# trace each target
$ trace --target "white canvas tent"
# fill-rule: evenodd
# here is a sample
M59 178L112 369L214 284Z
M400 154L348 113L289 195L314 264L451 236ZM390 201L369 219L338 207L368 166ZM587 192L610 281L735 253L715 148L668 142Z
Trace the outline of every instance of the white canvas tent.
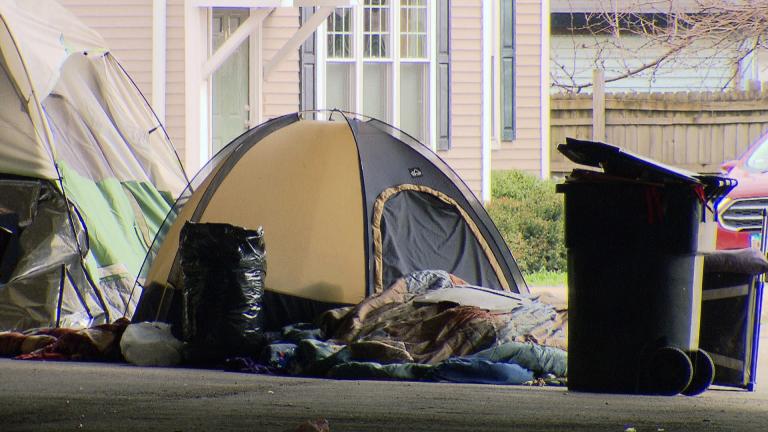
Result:
M144 257L161 222L187 182L179 160L163 128L142 95L106 47L101 37L53 0L0 0L0 329L23 328L42 325L85 326L131 314L135 305L129 295Z

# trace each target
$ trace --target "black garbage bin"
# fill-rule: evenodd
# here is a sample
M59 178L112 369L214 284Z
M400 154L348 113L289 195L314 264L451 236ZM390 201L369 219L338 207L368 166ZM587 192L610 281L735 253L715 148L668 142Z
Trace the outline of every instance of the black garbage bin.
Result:
M568 347L568 388L577 391L644 394L696 394L705 390L713 380L714 366L709 356L698 347L703 257L700 253L702 241L714 237L712 203L733 187L735 181L717 176L703 176L661 165L607 144L569 139L559 150L577 163L601 167L603 172L576 170L557 189L565 196L565 236L568 260L569 316Z

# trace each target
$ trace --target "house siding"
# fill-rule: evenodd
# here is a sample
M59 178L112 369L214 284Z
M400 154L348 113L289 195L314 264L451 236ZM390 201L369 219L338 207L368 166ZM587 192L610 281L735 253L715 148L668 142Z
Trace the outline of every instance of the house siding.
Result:
M482 87L482 50L478 48L482 46L482 5L480 1L472 0L452 0L451 5L450 39L451 47L451 101L450 105L451 127L451 150L437 152L461 177L476 195L480 195L482 167L481 163Z
M165 127L179 154L181 161L185 160L186 147L185 134L185 52L184 43L185 38L184 21L184 0L168 0L166 8L166 102Z
M542 77L541 52L541 34L542 28L541 13L542 7L541 0L517 0L515 6L515 139L511 141L504 141L492 151L492 170L518 169L537 175L541 174L541 148L542 144L541 127L541 96L542 80L549 77Z
M298 111L300 98L300 85L299 54L298 49L287 55L284 59L273 71L269 77L264 76L263 91L263 117L265 121L271 118ZM290 38L299 27L299 8L276 8L265 21L262 34L264 65L268 63L278 51Z

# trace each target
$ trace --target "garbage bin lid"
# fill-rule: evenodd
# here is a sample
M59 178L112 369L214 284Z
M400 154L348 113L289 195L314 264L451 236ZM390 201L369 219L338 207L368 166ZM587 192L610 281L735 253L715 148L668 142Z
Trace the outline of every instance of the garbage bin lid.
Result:
M703 185L706 201L716 201L721 199L737 185L737 180L725 176L699 174L680 168L667 165L606 143L566 138L566 144L561 144L557 147L559 151L573 162L584 165L601 168L605 174L615 177L652 182L669 183L696 184Z
M605 173L613 176L631 179L640 179L648 181L671 182L679 182L696 184L701 183L698 174L679 168L670 166L662 163L633 153L613 145L600 142L581 140L566 137L566 144L561 144L557 147L560 152L573 162L584 165L601 168Z

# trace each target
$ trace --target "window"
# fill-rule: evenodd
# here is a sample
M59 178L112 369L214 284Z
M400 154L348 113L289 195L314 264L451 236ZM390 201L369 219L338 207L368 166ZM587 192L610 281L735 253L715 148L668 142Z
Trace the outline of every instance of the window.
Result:
M351 8L339 8L327 18L327 57L330 59L350 59L352 47L351 18Z
M400 18L400 32L401 58L427 59L427 10L425 0L403 0L401 5Z
M389 74L389 65L385 63L371 63L365 62L363 68L363 107L362 114L385 121L390 121L389 96L389 85L390 81Z
M391 109L391 69L392 65L390 43L390 7L389 0L365 0L363 10L363 114L388 122L392 122Z
M426 134L427 114L426 108L428 107L426 91L428 87L427 82L427 71L428 65L420 63L402 63L400 69L400 129L424 143Z
M428 13L425 0L402 0L400 7L400 55L401 59L400 72L400 128L407 133L421 141L425 141L428 133L427 123L428 91L428 83L429 59L427 55L427 23Z
M365 0L365 4L363 12L363 36L364 58L388 58L389 32L389 6L387 0Z
M350 89L350 84L352 81L351 69L352 63L328 63L326 67L326 104L329 108L338 109L344 111L353 111L352 104L352 95Z
M433 142L431 132L435 129L430 114L435 108L437 98L431 94L430 75L437 72L436 51L431 47L430 30L433 11L428 0L363 0L361 6L338 8L329 17L319 39L326 45L318 50L320 64L324 64L325 83L320 90L326 92L318 97L319 103L330 109L336 108L356 112L391 123L428 145Z
M515 79L514 81L515 61L514 16L514 4L513 0L501 0L500 5L501 9L500 12L500 44L499 61L501 94L500 101L501 116L500 120L501 124L501 138L506 141L513 140L515 136Z
M353 57L352 12L352 8L338 8L327 19L326 55L328 60L326 67L326 107L346 111L353 111L353 102L351 88L353 81Z

